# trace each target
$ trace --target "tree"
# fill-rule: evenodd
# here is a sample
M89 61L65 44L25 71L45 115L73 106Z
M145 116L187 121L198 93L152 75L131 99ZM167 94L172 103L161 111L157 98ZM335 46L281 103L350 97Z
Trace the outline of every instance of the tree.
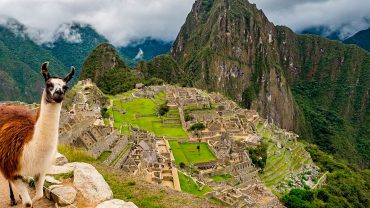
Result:
M194 119L194 118L191 114L187 113L185 113L185 121L190 121Z
M255 90L253 86L251 86L247 88L243 91L242 96L242 98L243 106L249 109L251 107L253 100L255 100L257 96L256 97L256 93Z
M184 169L186 166L184 162L180 162L179 164L180 168Z
M104 108L101 108L101 114L103 118L108 118L109 116L107 112L108 109L106 107L102 107Z
M200 145L197 145L198 155L200 155Z
M196 123L192 125L189 129L191 131L200 130L204 130L206 128L204 124L202 123Z
M159 106L158 113L161 117L162 116L166 114L169 110L169 105L168 107L167 103L163 104L162 104Z

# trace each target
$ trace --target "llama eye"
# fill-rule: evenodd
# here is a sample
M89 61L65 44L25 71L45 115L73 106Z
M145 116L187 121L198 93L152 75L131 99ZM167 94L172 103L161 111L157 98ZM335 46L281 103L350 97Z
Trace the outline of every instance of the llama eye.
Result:
M49 83L48 82L46 86L47 88L47 89L51 91L53 88L53 84Z

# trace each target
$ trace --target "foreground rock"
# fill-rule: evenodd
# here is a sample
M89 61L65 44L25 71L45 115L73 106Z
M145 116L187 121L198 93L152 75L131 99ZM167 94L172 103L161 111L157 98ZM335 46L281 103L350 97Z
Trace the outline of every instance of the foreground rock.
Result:
M98 205L96 208L138 208L134 203L130 202L126 202L122 200L116 199L111 199L113 200L106 201Z
M73 204L76 198L77 192L73 187L67 186L63 186L61 187L57 187L51 190L51 198L52 198L54 202L58 203L58 205L63 206Z
M76 162L77 163L70 163L65 165L74 168L74 177L73 184L82 195L85 199L94 204L98 204L102 202L113 198L113 194L111 189L102 176L92 165L84 163L80 163Z
M68 159L63 155L58 152L56 156L56 158L55 165L59 166L64 165L68 163Z

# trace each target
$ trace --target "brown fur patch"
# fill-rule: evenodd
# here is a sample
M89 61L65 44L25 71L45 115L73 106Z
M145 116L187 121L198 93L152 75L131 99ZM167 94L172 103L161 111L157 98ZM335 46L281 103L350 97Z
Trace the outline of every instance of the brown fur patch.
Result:
M0 170L7 180L11 179L16 176L17 171L21 168L19 163L25 144L29 142L32 138L34 131L36 120L36 116L23 107L5 107L0 107Z

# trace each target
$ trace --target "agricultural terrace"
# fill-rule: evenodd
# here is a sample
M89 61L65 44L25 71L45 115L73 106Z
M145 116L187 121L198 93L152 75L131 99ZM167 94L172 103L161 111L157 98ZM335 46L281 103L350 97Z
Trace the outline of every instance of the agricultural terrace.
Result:
M182 162L187 166L191 165L190 164L190 163L195 164L217 160L217 159L210 150L207 143L187 143L179 142L175 140L171 140L173 141L169 141L170 146L173 154L175 158L176 163L178 166ZM200 145L200 151L198 152L197 146Z
M162 117L158 116L157 110L161 104L165 104L165 94L162 92L156 95L154 99L146 98L132 98L131 93L127 93L115 96L110 97L112 104L107 111L109 115L114 121L114 127L119 130L120 130L122 134L128 134L130 125L146 130L153 133L157 136L163 136L171 138L188 138L187 134L182 127L179 112L177 108L172 108Z
M212 189L208 186L203 186L200 184L194 181L191 177L187 176L180 172L178 172L181 189L184 193L185 192L199 196L205 195L204 194L212 191Z
M280 143L284 143L284 148L279 149L273 140L274 135L272 131L263 129L261 125L258 125L257 127L259 134L263 136L263 141L267 142L268 146L267 151L267 156L266 165L263 171L260 175L261 178L268 187L275 186L282 182L286 182L287 184L286 177L292 172L299 172L300 169L305 166L313 163L309 155L304 149L303 144L297 142L289 141L291 140L285 141L280 137L274 139Z

